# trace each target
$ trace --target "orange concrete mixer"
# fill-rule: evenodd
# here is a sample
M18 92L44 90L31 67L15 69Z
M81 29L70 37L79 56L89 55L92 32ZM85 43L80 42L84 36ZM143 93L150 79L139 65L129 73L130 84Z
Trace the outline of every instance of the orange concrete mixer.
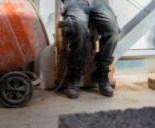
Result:
M28 64L36 59L43 49L47 46L48 42L48 39L43 25L40 18L37 13L35 8L32 2L25 0L6 0L1 2L0 3L0 76L1 74L0 83L0 98L3 104L8 107L20 107L25 105L28 103L32 96L33 91L32 84L29 77L25 74L24 73L15 71L17 69Z

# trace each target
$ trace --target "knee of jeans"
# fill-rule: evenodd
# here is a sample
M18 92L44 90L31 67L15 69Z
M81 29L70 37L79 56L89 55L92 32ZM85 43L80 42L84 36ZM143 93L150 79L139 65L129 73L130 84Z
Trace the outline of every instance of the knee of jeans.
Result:
M120 35L120 29L118 27L114 27L112 28L108 31L104 31L101 35L101 38L106 39L110 39L111 41L109 42L117 43L118 40Z
M104 35L107 36L105 35L109 36L107 35L112 36L118 36L120 33L121 32L119 26L115 23L110 23L106 26L108 27L105 27L105 30L103 26L103 30L101 31L101 35ZM102 26L101 27L102 29Z
M76 30L76 36L78 37L87 38L89 34L88 30L88 26L86 22L81 20L82 19L78 19L78 17L74 23L75 26L74 26Z
M70 35L74 36L72 35L78 36L76 35L83 36L87 34L88 34L88 32L87 23L77 18L67 17L64 21L64 25L65 23L64 28L64 32L69 35L72 36Z
M111 27L109 31L108 32L104 32L110 35L111 36L118 36L120 32L120 31L119 27Z

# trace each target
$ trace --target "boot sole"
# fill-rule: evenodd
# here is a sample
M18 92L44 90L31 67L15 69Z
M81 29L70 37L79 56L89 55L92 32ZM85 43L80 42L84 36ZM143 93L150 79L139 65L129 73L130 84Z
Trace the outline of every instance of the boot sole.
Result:
M100 89L100 86L99 88L100 92L103 96L112 97L113 97L114 93L115 92L107 92Z
M73 95L68 92L67 93L67 97L70 99L78 99L80 95Z
M103 93L105 94L102 93L103 96L112 97L113 97L113 94L107 94Z
M80 97L78 96L72 96L68 94L67 97L70 99L78 99Z
M102 92L100 91L103 96L112 97L113 97L114 93L112 92L113 93L106 92Z

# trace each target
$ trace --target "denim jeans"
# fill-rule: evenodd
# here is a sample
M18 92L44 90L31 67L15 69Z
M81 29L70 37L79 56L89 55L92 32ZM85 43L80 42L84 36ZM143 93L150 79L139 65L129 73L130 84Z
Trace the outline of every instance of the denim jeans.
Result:
M114 51L118 40L119 34L119 28L117 22L116 17L112 9L110 8L108 0L63 0L64 5L64 9L62 13L64 20L65 25L63 30L68 40L70 51L69 57L68 60L68 67L72 69L81 70L84 68L85 60L87 53L87 46L89 35L89 31L88 26L91 22L98 32L100 36L99 45L99 52L96 53L95 57L96 65L96 69L100 71L101 72L109 72L109 65L111 65L114 59L113 54Z

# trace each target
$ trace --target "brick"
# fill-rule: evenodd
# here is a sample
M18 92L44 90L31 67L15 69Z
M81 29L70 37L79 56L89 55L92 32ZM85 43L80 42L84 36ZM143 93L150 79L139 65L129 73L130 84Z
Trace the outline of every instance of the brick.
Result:
M155 76L151 76L153 77L149 77L148 80L148 87L151 89L155 90Z

